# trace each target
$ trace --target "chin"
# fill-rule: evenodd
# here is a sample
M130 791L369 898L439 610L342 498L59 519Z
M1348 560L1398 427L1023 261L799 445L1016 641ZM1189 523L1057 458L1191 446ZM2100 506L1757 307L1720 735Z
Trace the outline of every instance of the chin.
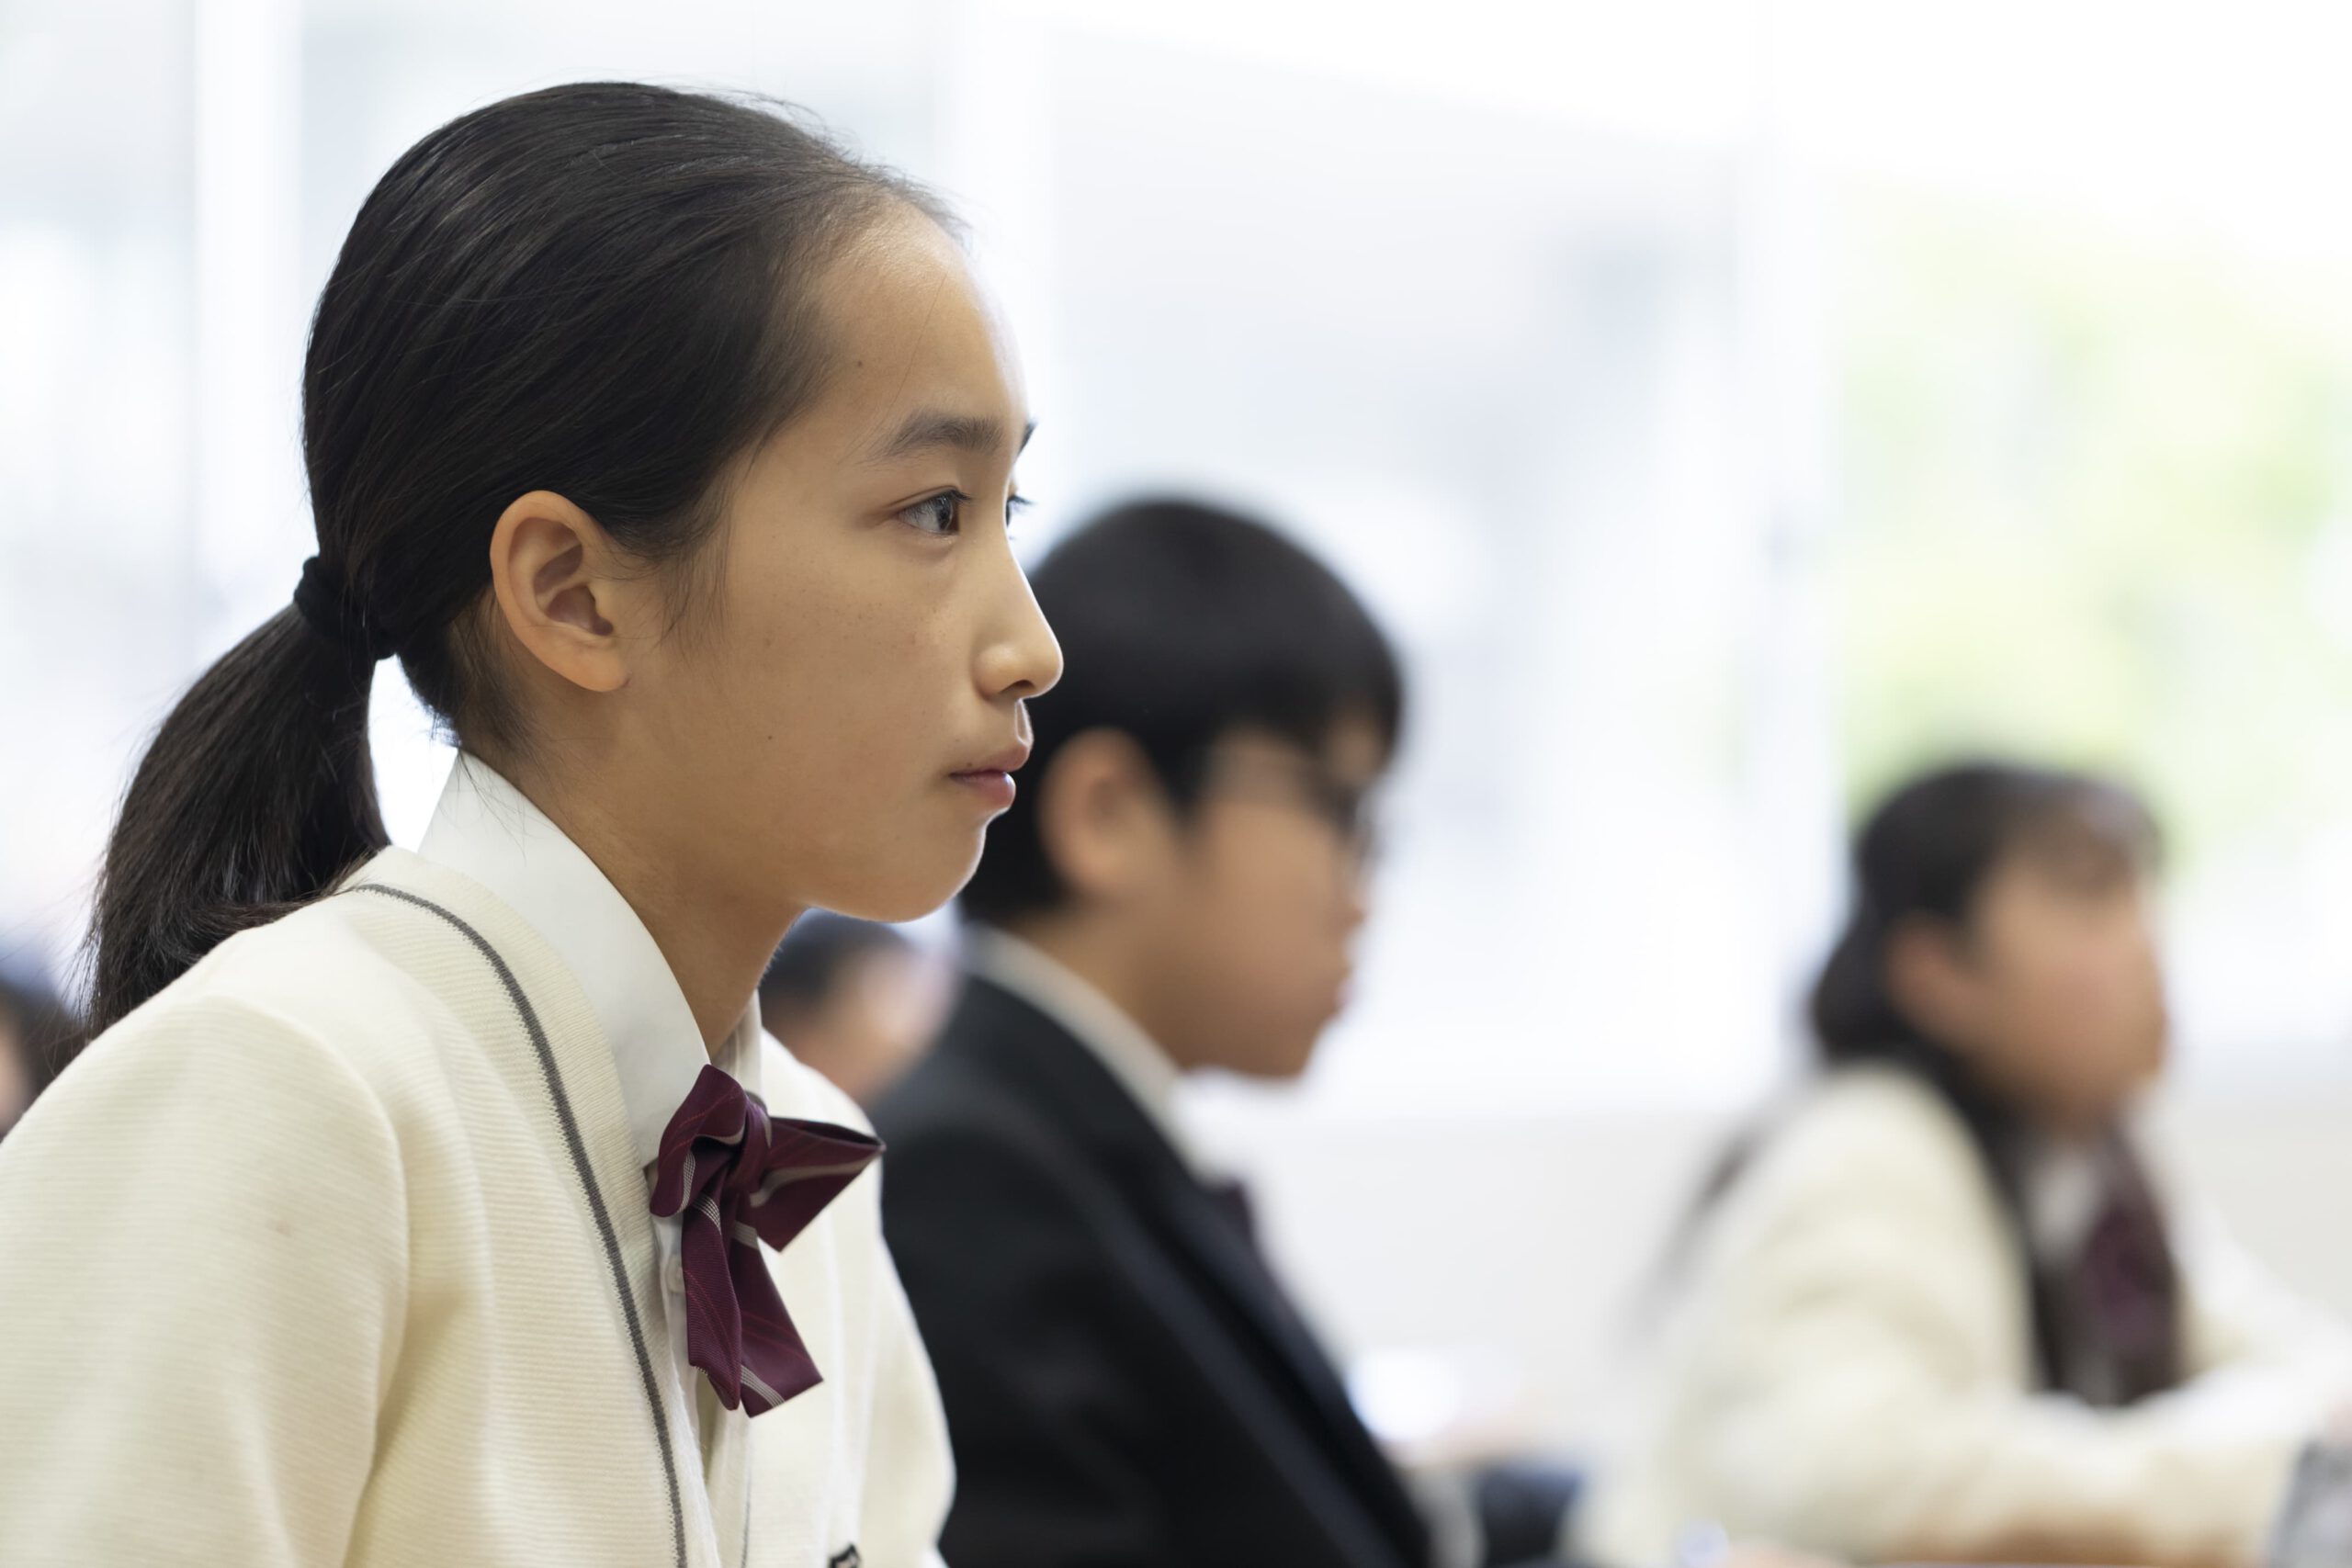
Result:
M1302 1039L1267 1042L1246 1070L1247 1076L1270 1082L1287 1083L1302 1077L1311 1065L1320 1035L1320 1029Z
M978 863L978 846L976 842L962 853L942 854L925 863L893 865L859 879L860 886L822 906L838 913L879 923L896 924L919 919L943 908L960 891Z

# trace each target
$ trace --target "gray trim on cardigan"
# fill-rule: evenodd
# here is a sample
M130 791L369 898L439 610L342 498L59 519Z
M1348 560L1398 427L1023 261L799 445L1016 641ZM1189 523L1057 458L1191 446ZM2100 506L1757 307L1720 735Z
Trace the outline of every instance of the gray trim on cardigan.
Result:
M569 1153L605 1249L653 1423L671 1507L676 1568L686 1568L687 1559L680 1483L658 1384L616 1231L593 1171L552 1049L540 1021L510 967L490 942L466 920L435 901L402 889L378 883L361 883L345 891L376 893L428 911L452 926L488 961L518 1012L532 1043ZM748 1555L748 1521L744 1545Z

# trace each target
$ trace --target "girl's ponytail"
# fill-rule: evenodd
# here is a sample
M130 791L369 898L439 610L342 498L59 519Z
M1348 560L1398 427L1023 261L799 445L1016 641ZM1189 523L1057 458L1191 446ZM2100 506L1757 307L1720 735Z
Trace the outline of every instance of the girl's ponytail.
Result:
M134 775L108 846L96 905L92 1032L107 1028L179 976L225 938L316 897L386 843L368 750L368 705L375 659L363 641L345 640L290 605L232 649L199 679L165 718Z

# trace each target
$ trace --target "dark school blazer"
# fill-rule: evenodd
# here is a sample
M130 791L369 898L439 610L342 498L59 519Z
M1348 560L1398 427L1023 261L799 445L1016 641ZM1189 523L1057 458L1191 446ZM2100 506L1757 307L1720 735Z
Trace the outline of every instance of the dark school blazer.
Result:
M1029 1004L985 980L971 979L933 1054L876 1108L875 1120L888 1146L883 1186L884 1227L942 1388L957 1468L956 1501L941 1546L946 1562L965 1568L1428 1568L1429 1530L1402 1483L1350 1406L1339 1373L1264 1266L1234 1204L1201 1183L1146 1114L1085 1045Z

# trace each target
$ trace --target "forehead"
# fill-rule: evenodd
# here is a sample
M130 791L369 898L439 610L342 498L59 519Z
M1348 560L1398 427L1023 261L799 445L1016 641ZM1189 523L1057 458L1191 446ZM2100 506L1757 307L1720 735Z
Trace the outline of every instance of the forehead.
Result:
M920 409L1001 421L1018 429L1026 409L1018 362L1001 314L974 275L961 249L926 216L906 208L879 221L850 243L831 266L817 295L831 361L824 391L804 420L841 443L871 445L885 441L909 413Z
M2012 829L2007 858L2047 869L2113 868L2116 872L2142 870L2151 865L2156 857L2155 831L2143 808L2126 797L2087 793L2044 806Z
M2076 906L2087 899L2106 900L2136 894L2148 886L2153 865L2140 841L2110 831L2101 831L2078 818L2070 824L2056 822L2030 833L2020 834L1991 869L1971 902L1983 913Z
M1326 738L1322 754L1326 764L1342 779L1369 784L1385 773L1392 759L1387 740L1376 722L1369 715L1351 713L1343 715Z
M1219 739L1218 746L1231 750L1271 753L1291 758L1309 757L1336 778L1350 784L1370 785L1381 777L1392 758L1379 726L1367 715L1351 712L1342 715L1332 726L1319 747L1309 748L1255 725L1239 726Z

